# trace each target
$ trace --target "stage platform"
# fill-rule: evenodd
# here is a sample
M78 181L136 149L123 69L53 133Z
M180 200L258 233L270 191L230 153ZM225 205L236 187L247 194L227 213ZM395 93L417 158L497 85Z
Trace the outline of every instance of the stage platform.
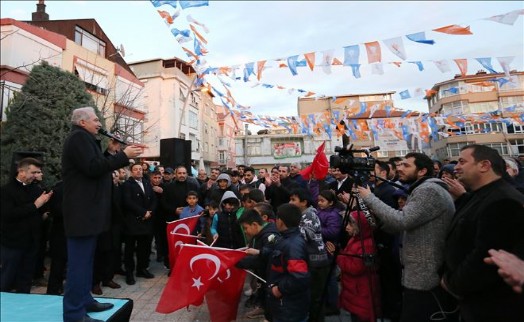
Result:
M59 322L64 320L62 316L63 310L62 304L63 296L36 294L21 294L0 292L0 322ZM101 302L114 304L113 309L102 312L89 313L90 317L108 322L129 322L133 306L133 301L129 299L107 298L104 297L100 298L94 298Z

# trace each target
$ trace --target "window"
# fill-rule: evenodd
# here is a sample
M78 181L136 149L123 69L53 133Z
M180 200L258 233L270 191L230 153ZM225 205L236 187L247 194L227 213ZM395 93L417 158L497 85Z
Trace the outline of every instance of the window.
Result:
M499 86L499 91L503 92L508 91L524 91L524 86L521 75L512 75L512 76L508 78L504 77L504 79L507 81L503 82L497 82L498 88Z
M499 105L497 101L492 101L490 102L471 103L470 102L469 107L471 113L483 113L490 112L498 110Z
M105 56L106 46L105 42L100 39L77 26L75 29L75 42L85 48L96 53L101 56Z
M440 148L436 149L436 154L439 159L442 160L449 157L447 149L444 147L445 148Z
M457 82L452 82L454 83L447 84L440 87L439 92L439 98L442 98L460 94L459 83Z
M389 156L389 152L388 151L384 151L380 150L378 151L377 152L377 157L380 158L387 158Z
M194 129L198 129L198 117L197 113L193 112L194 111L189 111L189 126Z
M461 87L468 93L472 93L485 92L494 91L495 89L495 83L481 84L469 83L471 84L465 84ZM485 83L487 82L483 82L481 83Z
M507 132L511 134L516 133L524 133L524 125L518 125L512 124L507 127Z
M395 152L395 156L402 157L403 157L407 154L413 151L409 150L396 150Z
M448 104L443 104L442 107L441 113L445 115L459 115L466 114L470 113L469 107L467 101L454 101L456 102L446 103Z
M524 155L524 139L516 139L514 140L510 140L509 142L514 153L515 154Z
M119 134L125 141L138 142L143 142L143 122L139 120L126 115L120 114L118 117L116 124L117 128L115 132Z
M492 123L482 123L478 124L478 123L471 124L470 122L466 122L465 125L464 131L461 131L465 134L478 134L496 132L503 132L504 126L504 124L500 122Z
M227 160L226 159L226 153L224 152L219 152L219 158L218 156L219 161L218 162L222 164L225 164Z
M503 109L514 105L521 104L524 102L524 97L522 96L508 96L506 97L500 97L499 101L500 103L500 107Z
M109 83L107 76L107 71L97 66L82 60L77 59L74 65L75 70L75 74L83 81L87 89L103 95L108 95Z
M191 140L191 148L192 152L199 152L200 148L200 144L199 140L197 140L196 136L194 134L190 134L189 137L190 142Z
M459 156L461 148L469 144L471 144L474 142L463 142L459 143L451 143L447 145L448 155L446 156L450 157L454 157Z
M484 145L492 148L496 150L497 150L500 155L509 155L509 149L506 143L488 143L486 144L482 144Z
M247 154L250 156L260 156L261 154L261 149L260 145L256 144L258 145L248 145L247 148Z

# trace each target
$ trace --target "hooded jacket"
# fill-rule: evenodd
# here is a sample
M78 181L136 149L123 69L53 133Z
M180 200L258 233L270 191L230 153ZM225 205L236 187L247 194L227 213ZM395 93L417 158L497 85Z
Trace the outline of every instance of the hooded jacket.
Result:
M375 317L381 315L377 312L380 307L379 280L375 267L367 266L361 256L366 255L376 255L376 250L373 242L371 228L365 217L363 212L352 211L350 215L360 229L359 233L351 238L345 248L341 251L337 257L337 263L341 271L341 281L342 289L339 298L340 307L358 316L359 320L366 321L375 321Z
M220 205L222 202L224 194L228 191L234 193L236 198L238 199L238 190L231 185L231 180L229 175L225 173L221 173L218 177L216 182L213 186L208 192L206 198L207 201L214 201ZM227 186L224 190L219 187L218 181L221 180L227 180Z
M234 249L246 246L244 245L244 240L240 226L237 220L236 213L240 204L240 201L232 191L225 191L220 202L219 210L213 218L211 230L213 236L218 234L218 239L215 244L216 247L220 247ZM227 201L234 204L234 208L231 212L227 212L223 207L225 201Z

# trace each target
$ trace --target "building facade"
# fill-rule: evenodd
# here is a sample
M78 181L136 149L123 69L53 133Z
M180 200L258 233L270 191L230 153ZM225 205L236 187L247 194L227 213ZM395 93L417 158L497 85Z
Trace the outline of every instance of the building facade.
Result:
M235 119L223 106L217 106L218 136L218 143L217 147L218 157L218 166L221 168L225 168L229 169L234 168L238 165L245 164L245 163L237 158L237 149L238 149L236 137L242 133L242 124Z
M37 4L37 11L32 17L37 20L23 22L7 18L1 20L2 43L1 50L2 121L5 119L4 110L14 91L20 90L33 66L45 60L51 65L73 73L83 81L88 92L92 95L96 105L104 116L106 128L128 142L143 142L143 122L148 110L143 100L143 84L138 80L122 57L120 51L114 46L94 19L66 20L48 20L49 16L45 11L44 2Z
M145 142L150 146L144 157L148 159L158 159L160 155L160 139L179 138L191 141L191 158L198 168L207 168L217 165L217 143L218 129L216 107L212 101L212 93L193 86L196 74L193 68L184 61L177 58L170 59L155 59L130 63L131 68L134 72L145 85L146 101L149 108L148 118L145 123L146 130Z
M524 126L511 124L496 119L507 117L508 111L524 113L524 72L512 72L510 77L500 74L491 74L481 71L476 74L463 76L458 75L454 78L434 85L432 89L432 95L427 97L429 112L438 115L454 116L478 113L492 113L494 117L493 121L481 123L464 122L462 126L448 129L445 136L440 136L438 141L433 142L433 151L438 159L456 159L463 146L474 143L486 145L496 149L501 155L508 156L524 155Z

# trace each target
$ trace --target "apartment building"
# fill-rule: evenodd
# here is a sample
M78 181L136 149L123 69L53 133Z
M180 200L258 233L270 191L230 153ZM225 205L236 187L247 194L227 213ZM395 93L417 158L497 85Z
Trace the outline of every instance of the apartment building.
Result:
M1 63L2 113L13 93L20 90L33 66L38 65L43 59L51 65L76 74L84 83L88 92L93 96L95 103L104 116L107 128L121 136L124 140L132 142L143 142L143 122L147 113L147 107L144 103L142 95L144 85L135 76L123 58L121 51L114 46L95 19L49 20L49 15L45 11L45 4L41 0L37 5L37 12L33 13L33 20L23 22L8 18L1 19L2 46Z
M149 108L149 114L145 124L146 129L145 140L149 144L149 148L144 157L151 160L160 159L160 139L178 138L191 141L191 160L196 163L196 167L208 169L213 166L217 166L218 123L216 107L212 100L213 96L207 89L195 87L194 82L196 78L196 73L191 65L177 57L168 59L156 59L134 62L130 64L132 70L145 85L145 99Z
M474 75L456 76L452 79L441 82L433 86L431 96L426 97L430 113L438 115L455 116L476 113L491 113L493 117L492 121L480 123L464 122L460 126L447 129L443 136L433 143L432 150L439 159L449 158L454 160L458 157L460 149L465 145L475 143L489 146L497 150L501 155L508 156L524 155L524 126L511 124L498 119L508 117L509 113L524 113L524 72L511 71L510 78L503 74L488 74L482 70Z

